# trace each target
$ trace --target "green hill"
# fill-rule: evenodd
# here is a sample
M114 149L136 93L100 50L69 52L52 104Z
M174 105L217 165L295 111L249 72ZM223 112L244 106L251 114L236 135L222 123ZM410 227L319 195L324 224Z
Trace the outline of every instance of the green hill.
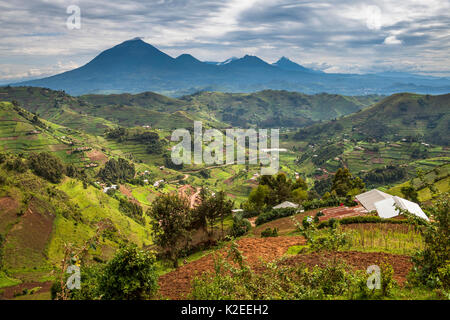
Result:
M102 224L107 224L111 226L108 232L103 233L99 245L89 251L89 259L99 261L109 259L120 243L131 241L141 246L151 244L149 229L125 215L119 208L119 201L113 197L107 195L97 188L89 185L84 187L81 181L66 177L60 184L52 184L34 174L30 171L18 172L13 169L7 169L6 162L0 165L0 233L4 240L0 248L2 259L0 268L11 277L25 281L31 279L42 281L52 278L52 270L59 267L60 262L63 257L65 244L72 244L79 247L95 235L97 228ZM6 161L12 160L14 156L9 156Z
M39 114L47 120L75 129L80 129L88 133L99 134L114 124L130 127L147 125L161 129L190 128L194 120L202 120L206 126L221 128L231 126L248 127L257 125L263 127L303 127L322 120L328 120L355 112L380 100L381 96L374 95L370 96L353 97L331 94L325 94L307 95L299 93L284 91L267 90L250 94L232 94L216 92L203 92L176 99L170 98L150 92L134 94L88 95L77 97L70 96L61 91L55 91L43 88L23 87L2 87L0 91L0 99L8 101L17 100L25 109Z
M381 140L416 139L440 145L450 145L450 114L449 110L450 102L450 94L440 95L437 96L403 93L393 95L382 100L371 107L329 123L316 125L304 130L300 130L297 135L297 139L304 139L315 140L319 137L323 139L335 138L342 138L344 134L349 138L358 140L371 139Z

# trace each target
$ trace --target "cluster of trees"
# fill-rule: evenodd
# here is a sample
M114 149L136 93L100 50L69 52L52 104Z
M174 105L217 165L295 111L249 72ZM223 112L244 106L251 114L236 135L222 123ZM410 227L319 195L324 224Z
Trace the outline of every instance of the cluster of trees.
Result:
M135 141L140 143L146 145L146 149L147 153L152 154L159 154L163 153L164 142L160 139L159 135L155 132L149 131L137 132L131 133L128 129L121 127L110 129L105 131L106 138L111 139L117 140L118 142L129 141Z
M178 259L190 243L192 231L200 228L205 230L210 238L213 235L214 227L220 221L223 237L224 233L224 219L231 214L233 206L233 202L227 199L223 191L213 194L209 193L205 188L200 191L201 204L192 210L187 199L176 194L166 194L159 197L153 202L147 213L151 220L152 234L154 242L162 249L165 256L171 260L176 268L178 265Z
M65 173L65 167L60 159L47 152L43 152L38 154L34 153L30 154L28 158L28 164L30 168L36 175L40 176L53 183L59 183L62 179Z
M272 207L286 201L292 201L298 203L308 199L309 196L308 191L308 187L303 179L299 178L295 181L288 179L284 173L280 173L274 176L261 176L259 180L259 185L251 191L247 201L244 205L245 211L257 213L264 210L269 207Z
M365 183L375 185L384 185L396 182L406 178L407 174L406 168L392 165L388 165L383 168L379 168L373 169L361 175L361 177Z
M132 202L122 198L120 198L119 201L119 210L137 222L143 225L145 224L145 220L143 216L143 211L142 207L138 204L134 202Z
M99 170L98 176L103 180L114 184L122 182L129 182L134 178L135 174L135 168L133 163L130 163L126 160L122 158L116 159L112 158L106 162L104 167Z
M339 168L334 177L333 182L331 188L331 194L335 193L337 196L341 197L354 196L361 193L365 190L365 185L362 179L358 177L354 177L347 168Z
M317 156L312 158L312 162L316 165L319 166L325 163L327 160L332 159L342 153L342 148L338 146L334 145L329 145L327 146L319 149L316 153Z

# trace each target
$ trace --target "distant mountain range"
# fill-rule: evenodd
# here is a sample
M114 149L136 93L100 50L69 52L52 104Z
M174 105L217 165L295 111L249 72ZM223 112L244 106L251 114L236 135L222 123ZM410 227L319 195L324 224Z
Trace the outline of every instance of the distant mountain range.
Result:
M179 96L200 91L251 92L267 89L297 91L309 94L324 92L349 95L388 94L399 92L409 92L438 94L450 92L450 79L416 75L405 73L387 73L358 75L354 74L331 74L306 68L284 57L272 65L255 56L247 55L241 58L232 58L222 62L203 62L188 54L182 54L175 59L140 39L131 39L103 52L82 67L46 78L11 84L13 86L33 86L44 87L56 90L63 90L72 95L79 95L93 93L135 93L151 91L171 96Z

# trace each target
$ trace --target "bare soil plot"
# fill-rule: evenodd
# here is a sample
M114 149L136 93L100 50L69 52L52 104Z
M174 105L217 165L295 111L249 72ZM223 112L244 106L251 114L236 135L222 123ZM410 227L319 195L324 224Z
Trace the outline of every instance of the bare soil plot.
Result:
M191 292L191 283L194 278L206 272L212 272L214 269L214 257L212 253L197 260L182 266L175 270L160 277L159 282L161 296L173 299L183 299ZM243 238L237 241L239 247L248 264L253 268L258 268L261 264L261 259L266 262L275 260L282 257L290 246L304 244L305 240L301 237L284 237L280 236L275 238ZM221 255L225 255L225 248L216 252Z

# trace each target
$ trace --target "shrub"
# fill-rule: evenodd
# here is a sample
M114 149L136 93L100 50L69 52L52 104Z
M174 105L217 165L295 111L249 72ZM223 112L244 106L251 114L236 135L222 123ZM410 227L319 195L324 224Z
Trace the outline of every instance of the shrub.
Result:
M17 159L7 161L5 165L7 170L19 172L17 173L23 173L28 169L27 165L23 162L21 158L15 158Z
M134 164L130 163L124 159L120 158L117 160L113 158L107 161L104 167L99 170L98 176L104 180L104 181L109 182L115 184L121 182L127 182L134 178L135 174L135 169Z
M339 219L339 223L342 225L352 224L367 223L380 223L401 224L409 224L410 222L406 220L388 219L381 218L377 216L357 216L355 217L351 217ZM336 219L331 219L327 221L320 222L318 226L318 229L320 229L332 226L333 223L335 223Z
M29 166L34 173L39 176L53 183L59 183L62 179L65 172L65 168L62 162L57 158L51 154L47 152L41 152L43 153L36 154L34 153L29 156L28 161Z
M242 215L235 215L233 218L233 224L230 230L230 235L234 237L238 237L243 235L245 234L251 229L251 225L249 221L241 216Z
M261 232L261 237L277 237L278 235L278 229L276 228L270 229L272 228L266 228L265 230Z
M155 256L150 252L138 249L135 244L120 248L113 259L106 264L99 278L98 289L103 299L108 300L135 300L149 298L153 296L157 291L158 287L158 277L155 266Z
M291 216L297 213L297 209L293 208L284 208L282 209L272 209L263 213L259 215L255 222L256 225L260 225L264 223L288 216Z
M433 288L441 287L448 284L448 277L445 281L446 272L450 258L450 220L448 195L444 195L443 199L438 201L435 206L430 210L432 221L428 222L407 213L403 212L411 220L416 223L416 226L423 236L425 243L425 248L417 252L412 258L414 266L409 277L410 282L414 284L418 284ZM445 284L440 277L444 276Z

